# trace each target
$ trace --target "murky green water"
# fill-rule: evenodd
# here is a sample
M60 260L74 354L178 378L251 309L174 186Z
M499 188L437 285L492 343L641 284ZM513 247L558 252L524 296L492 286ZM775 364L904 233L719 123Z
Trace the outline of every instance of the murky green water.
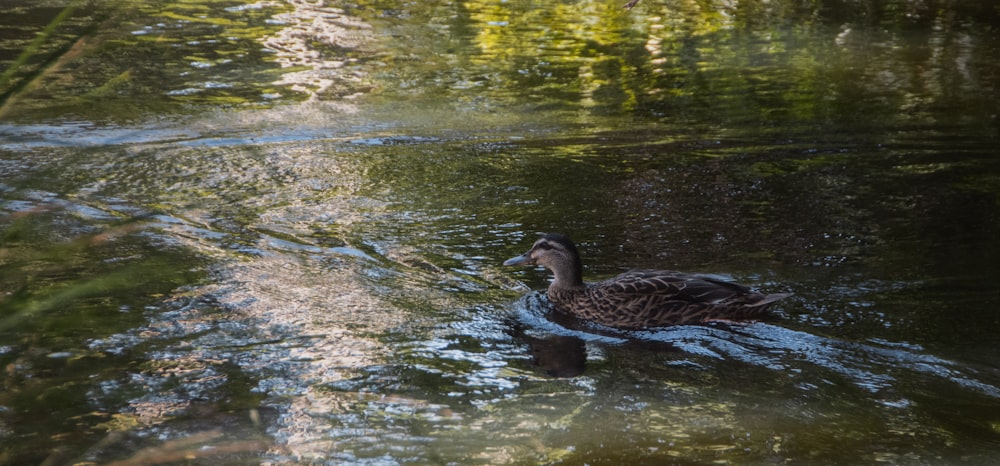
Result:
M988 2L643 0L629 13L616 2L285 2L5 2L0 8L0 394L0 463L373 464L873 464L992 464L1000 454L1000 155L999 151L1000 11ZM723 274L768 292L794 291L769 322L619 332L570 324L548 314L542 295L546 273L499 266L548 230L569 233L580 243L588 278L607 277L633 266Z

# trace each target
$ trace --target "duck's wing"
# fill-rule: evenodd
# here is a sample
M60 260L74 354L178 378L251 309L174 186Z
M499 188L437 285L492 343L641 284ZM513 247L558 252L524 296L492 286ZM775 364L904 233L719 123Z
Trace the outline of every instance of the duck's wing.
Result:
M711 304L725 302L734 298L758 294L745 286L707 276L660 270L633 270L596 285L607 295L615 294L639 296L653 296L674 301Z

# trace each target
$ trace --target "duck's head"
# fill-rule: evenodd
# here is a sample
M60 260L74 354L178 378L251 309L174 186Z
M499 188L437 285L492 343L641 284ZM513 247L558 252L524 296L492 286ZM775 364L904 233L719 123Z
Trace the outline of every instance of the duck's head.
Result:
M552 271L555 276L554 285L565 286L575 286L582 285L582 267L579 254L574 244L566 235L550 233L537 240L527 252L519 256L506 260L502 265L509 266L527 266L540 265Z

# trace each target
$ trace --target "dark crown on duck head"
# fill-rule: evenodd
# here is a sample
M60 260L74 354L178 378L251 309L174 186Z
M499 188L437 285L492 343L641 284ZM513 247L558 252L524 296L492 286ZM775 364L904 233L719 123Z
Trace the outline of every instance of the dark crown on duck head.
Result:
M548 233L536 242L533 248L540 248L551 249L557 247L565 250L573 256L579 257L577 249L575 245L567 235L556 233Z

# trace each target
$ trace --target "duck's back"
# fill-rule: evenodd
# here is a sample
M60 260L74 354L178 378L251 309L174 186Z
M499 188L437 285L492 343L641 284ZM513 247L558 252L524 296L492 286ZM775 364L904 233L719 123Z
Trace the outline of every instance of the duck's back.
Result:
M581 288L565 289L549 289L549 296L558 309L580 318L619 328L633 328L701 323L713 320L751 320L762 316L771 303L789 295L785 294L766 295L752 291L748 287L707 276L660 270L634 270L622 274L612 279Z

